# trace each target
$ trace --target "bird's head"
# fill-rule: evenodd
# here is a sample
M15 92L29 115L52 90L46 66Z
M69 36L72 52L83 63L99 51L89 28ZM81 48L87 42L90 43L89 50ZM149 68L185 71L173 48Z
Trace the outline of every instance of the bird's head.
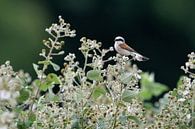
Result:
M114 41L117 42L123 42L124 44L125 40L123 37L119 36L118 36L116 37L115 37Z

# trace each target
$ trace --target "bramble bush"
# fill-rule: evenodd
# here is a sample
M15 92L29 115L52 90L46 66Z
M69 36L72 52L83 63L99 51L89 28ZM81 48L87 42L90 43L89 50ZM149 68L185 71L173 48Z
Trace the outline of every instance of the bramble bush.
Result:
M52 58L65 54L62 49L64 38L72 37L76 36L76 31L71 29L69 24L65 22L59 15L59 24L52 24L46 31L51 37L43 41L45 47L39 55L44 59L32 64L37 76L36 80L32 80L29 74L22 71L15 72L8 61L0 67L0 129L62 129L189 129L195 128L195 94L195 73L192 72L195 68L195 52L188 55L189 59L185 65L180 68L187 74L181 77L176 88L168 92L168 86L154 81L154 74L143 72L127 57L116 54L115 56L107 58L106 54L113 51L113 47L106 49L101 49L101 42L84 37L80 39L81 45L79 49L84 57L84 64L79 64L74 53L70 53L64 57L64 65L62 68L54 62ZM152 97L162 95L160 94L165 93L164 97L154 104L148 102ZM53 87L58 87L60 90L54 90ZM53 72L47 69L53 67ZM62 74L56 74L58 70ZM110 64L110 61L115 62Z

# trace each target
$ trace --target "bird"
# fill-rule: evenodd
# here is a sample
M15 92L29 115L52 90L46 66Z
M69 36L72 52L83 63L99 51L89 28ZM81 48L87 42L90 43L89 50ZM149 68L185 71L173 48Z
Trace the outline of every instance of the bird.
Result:
M117 36L116 38L115 36L114 43L114 47L117 52L121 55L126 56L131 56L132 58L133 59L137 61L146 61L150 59L142 55L137 52L132 48L128 45L126 44L125 39L121 36Z

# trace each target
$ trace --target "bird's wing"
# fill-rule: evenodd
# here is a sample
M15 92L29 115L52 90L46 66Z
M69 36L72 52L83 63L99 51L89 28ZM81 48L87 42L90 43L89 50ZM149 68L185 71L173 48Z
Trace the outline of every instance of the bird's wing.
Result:
M123 49L128 50L128 51L137 53L134 49L130 47L125 43L118 45Z

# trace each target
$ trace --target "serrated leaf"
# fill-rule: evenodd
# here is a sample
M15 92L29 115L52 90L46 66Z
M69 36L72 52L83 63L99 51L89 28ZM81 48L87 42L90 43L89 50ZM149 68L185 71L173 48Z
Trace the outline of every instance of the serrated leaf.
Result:
M19 103L21 103L25 101L29 98L29 91L26 89L24 88L20 90L20 95L17 99Z
M96 99L102 95L105 95L106 93L106 89L102 86L96 86L92 94L92 96L95 100Z
M103 78L101 75L101 71L99 70L91 70L87 72L87 78L90 80L100 81L104 79Z
M130 101L138 95L138 92L129 90L125 90L122 94L122 100L126 102L132 102Z
M50 61L50 63L55 71L59 71L60 70L60 66Z

